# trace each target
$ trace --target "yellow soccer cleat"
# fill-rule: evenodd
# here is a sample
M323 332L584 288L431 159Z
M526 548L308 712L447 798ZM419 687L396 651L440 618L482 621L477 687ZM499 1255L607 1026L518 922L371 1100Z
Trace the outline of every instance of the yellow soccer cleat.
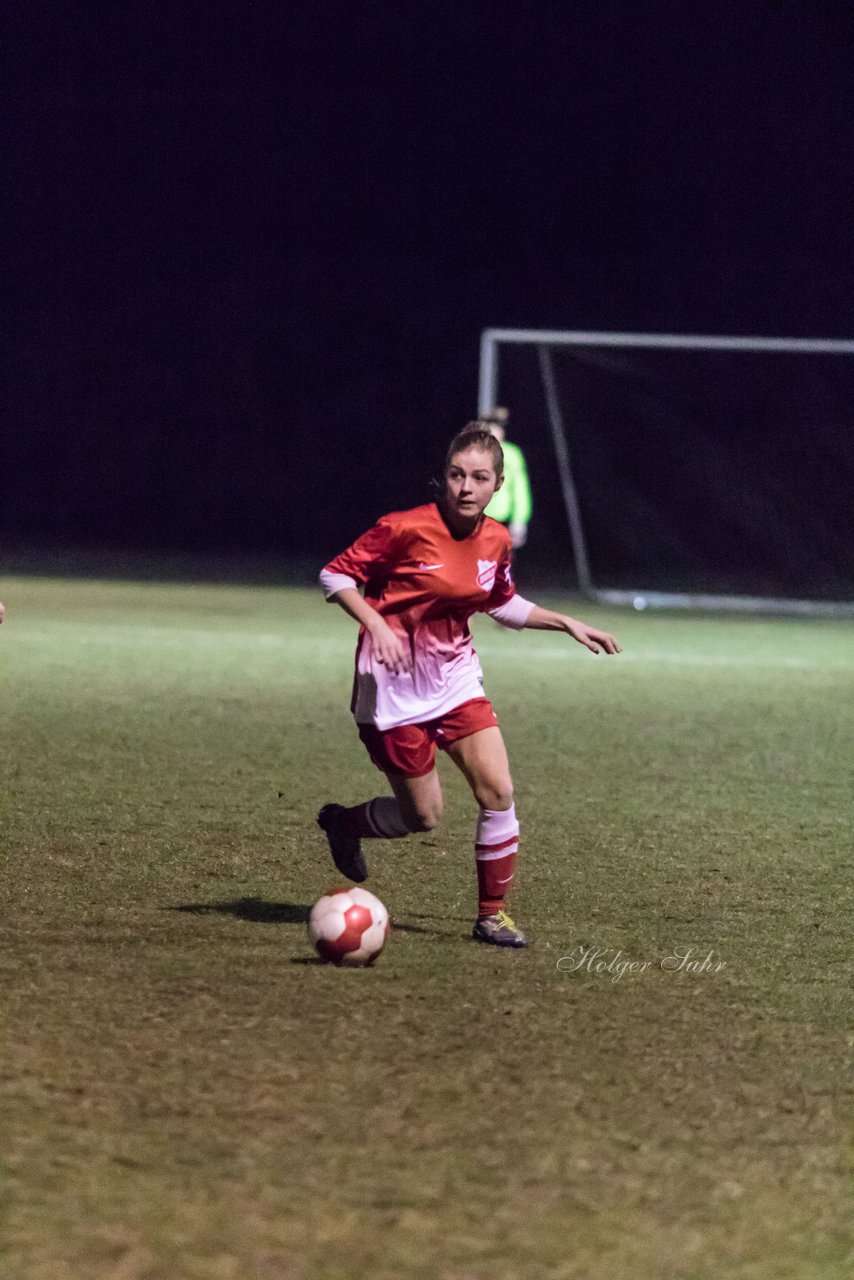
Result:
M471 936L477 941L504 947L522 948L527 946L527 940L524 934L504 910L491 915L477 917Z

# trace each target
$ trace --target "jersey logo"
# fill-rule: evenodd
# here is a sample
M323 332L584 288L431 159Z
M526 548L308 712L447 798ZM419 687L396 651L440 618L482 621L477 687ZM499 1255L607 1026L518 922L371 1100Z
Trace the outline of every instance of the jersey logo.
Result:
M485 591L490 592L494 584L497 570L497 562L492 560L477 560L478 569L477 578L478 585Z
M428 571L438 569L444 567L444 561L436 564L427 564L421 563L419 566L419 571Z

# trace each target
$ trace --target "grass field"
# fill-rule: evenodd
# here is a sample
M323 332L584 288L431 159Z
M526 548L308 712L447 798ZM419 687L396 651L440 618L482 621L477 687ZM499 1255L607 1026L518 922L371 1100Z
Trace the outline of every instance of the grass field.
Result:
M12 579L0 587L10 613L1 632L4 903L2 913L2 1275L13 1280L340 1280L843 1280L850 1223L851 885L854 646L850 624L605 614L562 603L617 632L625 653L606 660L548 633L506 634L482 619L477 643L511 752L524 846L512 909L534 941L526 953L499 953L469 940L474 889L471 800L445 760L448 817L434 834L369 846L370 886L388 905L396 927L375 969L345 972L314 962L304 935L307 908L335 878L313 815L326 799L351 803L377 793L381 779L361 751L347 710L354 626L309 590ZM580 948L647 967L599 973ZM695 973L661 962L688 949L710 965Z

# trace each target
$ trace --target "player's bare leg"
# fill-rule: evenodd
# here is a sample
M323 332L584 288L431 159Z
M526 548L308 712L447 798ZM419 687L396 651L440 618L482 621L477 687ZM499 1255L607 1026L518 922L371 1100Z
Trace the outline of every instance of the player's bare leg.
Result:
M447 752L466 778L479 805L475 849L478 884L478 917L472 934L476 940L502 946L525 947L525 937L503 908L513 879L518 842L519 827L515 812L512 781L506 749L500 729L496 726L484 729L456 741L448 747Z
M348 809L338 804L327 804L321 809L317 821L327 837L333 861L340 872L359 884L367 878L368 872L361 846L361 839L399 839L413 832L430 830L437 825L442 813L443 801L438 776L434 768L427 776L416 778L387 774L394 796L380 796Z
M446 752L465 776L479 805L483 808L494 810L508 810L513 804L513 786L508 757L500 727L493 726L459 739L447 747Z
M434 829L438 824L442 816L444 804L438 773L434 767L430 773L422 777L412 778L401 775L387 774L388 779L397 800L401 815L410 832L425 832Z

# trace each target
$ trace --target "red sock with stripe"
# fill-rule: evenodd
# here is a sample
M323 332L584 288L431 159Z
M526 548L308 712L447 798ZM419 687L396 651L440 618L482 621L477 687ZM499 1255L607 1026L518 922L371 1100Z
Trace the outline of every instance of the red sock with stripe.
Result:
M518 848L519 828L514 804L507 811L480 810L477 822L475 852L478 886L478 912L479 916L492 915L504 909L505 897L512 885Z

